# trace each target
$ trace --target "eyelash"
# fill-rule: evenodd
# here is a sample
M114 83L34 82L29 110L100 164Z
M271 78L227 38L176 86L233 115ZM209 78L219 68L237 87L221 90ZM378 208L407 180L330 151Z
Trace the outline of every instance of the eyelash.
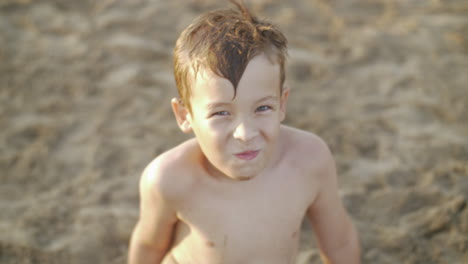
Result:
M256 112L265 112L273 109L273 107L266 105L265 105L258 107L256 110ZM229 115L229 112L227 111L219 111L210 115L211 117L216 116L225 116Z
M230 114L226 111L218 111L220 112L216 112L212 114L210 115L212 116L224 116Z
M259 107L255 110L257 111L264 112L268 110L272 110L273 109L272 107L267 105L264 105ZM267 109L262 110L260 109L265 108Z

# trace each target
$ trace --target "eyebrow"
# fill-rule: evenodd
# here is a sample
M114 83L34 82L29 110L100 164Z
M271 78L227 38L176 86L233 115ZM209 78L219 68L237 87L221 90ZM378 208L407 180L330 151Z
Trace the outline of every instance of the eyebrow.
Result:
M276 96L268 96L263 98L262 98L258 100L255 102L256 104L260 102L272 100L275 100L276 101L278 97Z
M206 108L209 109L214 109L219 107L228 106L231 104L229 103L220 102L218 103L210 103L206 105Z

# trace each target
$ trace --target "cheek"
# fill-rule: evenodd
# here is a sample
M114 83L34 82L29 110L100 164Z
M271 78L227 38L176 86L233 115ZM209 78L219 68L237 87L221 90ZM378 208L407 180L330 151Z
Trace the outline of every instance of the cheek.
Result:
M228 124L223 124L220 122L207 122L205 127L201 128L204 135L205 140L210 144L211 148L217 149L219 151L224 145L225 147L225 142L228 134L227 125Z
M207 133L209 133L212 138L217 140L223 136L223 133L226 133L225 129L227 127L220 122L207 122L206 129Z
M257 121L259 129L265 134L273 136L277 134L279 130L280 124L279 120L276 115L270 115L272 116L267 116L259 118Z

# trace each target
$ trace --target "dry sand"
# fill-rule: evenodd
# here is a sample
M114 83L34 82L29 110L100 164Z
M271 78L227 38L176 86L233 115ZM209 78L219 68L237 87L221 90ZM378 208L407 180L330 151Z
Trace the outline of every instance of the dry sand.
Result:
M179 32L199 13L224 5L222 1L208 0L61 1L3 0L0 4L0 202L0 263L125 263L128 241L138 214L137 180L145 165L155 156L186 138L177 128L170 109L169 100L176 92L172 74L172 48ZM468 263L468 1L419 0L287 1L249 0L252 9L280 26L291 42L287 84L292 88L286 124L317 133L327 141L336 156L342 197L360 232L363 250L363 263ZM298 263L320 263L309 225L304 224Z

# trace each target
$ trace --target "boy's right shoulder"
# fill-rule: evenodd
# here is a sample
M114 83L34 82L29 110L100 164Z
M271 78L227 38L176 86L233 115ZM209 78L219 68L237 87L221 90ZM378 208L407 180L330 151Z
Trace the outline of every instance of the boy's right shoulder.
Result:
M192 140L188 140L179 145L160 154L147 165L142 174L140 182L140 188L143 190L150 190L169 200L179 200L189 193L196 181L195 172L196 163L195 158L197 150L197 146L196 141Z

